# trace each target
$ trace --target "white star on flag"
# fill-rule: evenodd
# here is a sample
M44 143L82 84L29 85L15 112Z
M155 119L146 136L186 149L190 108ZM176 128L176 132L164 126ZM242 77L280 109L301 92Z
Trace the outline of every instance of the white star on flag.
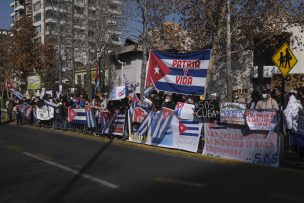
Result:
M157 66L154 68L155 72L154 74L159 74L159 70L161 69Z

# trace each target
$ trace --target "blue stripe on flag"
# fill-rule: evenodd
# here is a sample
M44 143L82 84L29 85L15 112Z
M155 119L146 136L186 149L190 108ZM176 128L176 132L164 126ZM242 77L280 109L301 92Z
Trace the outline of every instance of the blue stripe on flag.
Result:
M163 59L175 59L192 60L208 60L210 59L211 51L210 49L205 49L207 50L204 50L196 52L184 53L180 53L176 54L168 53L161 52L154 50L153 51L158 58Z
M188 69L188 72L186 76L197 77L202 77L206 78L207 76L207 69L198 69L196 70L192 69ZM171 71L168 75L180 76L184 76L184 69L171 68L170 67Z
M205 91L205 87L199 86L188 86L178 85L171 83L162 82L158 82L155 84L157 88L163 90L161 91L176 92L178 93L183 92L187 92L187 94L202 95Z
M179 135L184 136L189 136L196 137L200 135L197 133L183 133Z

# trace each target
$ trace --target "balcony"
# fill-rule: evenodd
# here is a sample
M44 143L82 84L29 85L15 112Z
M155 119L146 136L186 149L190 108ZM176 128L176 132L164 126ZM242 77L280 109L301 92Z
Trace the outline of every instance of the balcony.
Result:
M9 15L12 17L14 17L15 16L15 12L13 12Z
M15 6L15 11L22 10L24 10L24 6L19 4L20 5Z
M119 0L112 0L112 3L119 5L121 5L123 3Z
M15 3L15 2L14 0L11 4L10 2L10 7L14 7Z

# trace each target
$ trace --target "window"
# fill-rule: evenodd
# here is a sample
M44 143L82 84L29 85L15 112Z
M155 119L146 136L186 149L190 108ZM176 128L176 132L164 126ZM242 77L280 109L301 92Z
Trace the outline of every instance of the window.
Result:
M38 22L41 21L41 13L37 14L34 16L34 22Z
M81 75L77 75L77 84L81 84Z
M26 15L32 14L31 13L31 5L27 5L26 8Z
M41 6L41 2L39 1L40 2L36 2L34 5L34 11L36 11L40 10Z
M35 30L36 34L40 34L41 32L41 25L40 25L36 27L35 26Z

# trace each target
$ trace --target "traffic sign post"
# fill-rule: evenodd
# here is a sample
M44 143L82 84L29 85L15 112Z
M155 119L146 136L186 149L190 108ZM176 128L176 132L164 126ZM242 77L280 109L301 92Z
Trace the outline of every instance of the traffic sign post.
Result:
M292 69L297 63L298 61L292 51L289 47L287 43L284 43L278 50L274 55L272 58L272 60L277 67L280 71L282 75L281 92L281 122L280 120L281 128L282 132L284 132L283 125L283 110L285 106L285 78ZM284 136L280 136L281 155L280 153L280 155L283 160L284 158Z
M280 48L274 55L272 58L272 60L276 66L277 66L281 73L284 79L292 69L297 63L298 61L291 49L289 47L287 43L284 43Z

